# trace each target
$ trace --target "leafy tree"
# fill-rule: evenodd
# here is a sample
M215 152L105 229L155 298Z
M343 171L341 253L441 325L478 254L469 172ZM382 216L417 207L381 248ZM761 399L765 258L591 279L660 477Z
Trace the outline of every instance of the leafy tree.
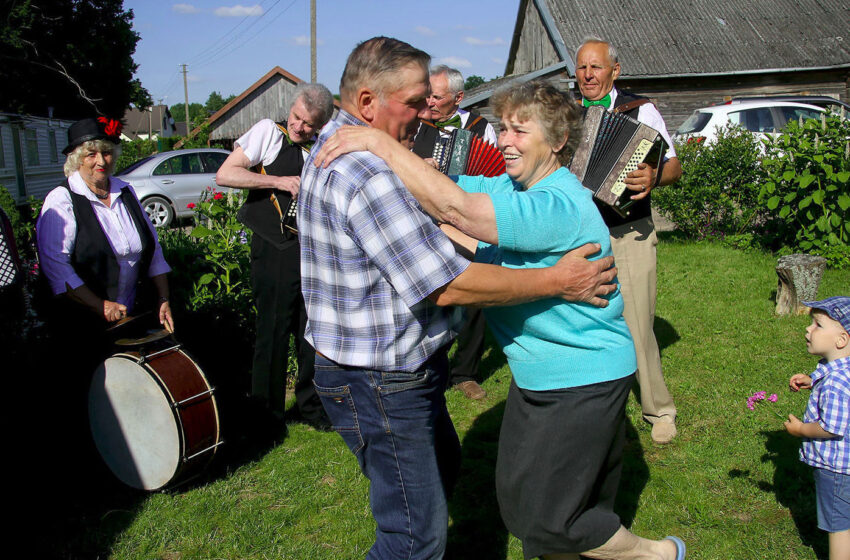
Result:
M219 110L236 97L235 95L231 95L225 99L219 92L213 91L209 96L204 106L208 114L211 115Z
M189 104L189 109L190 129L200 125L207 117L208 115L204 105L195 102ZM185 120L185 103L178 103L171 106L169 109L174 119L181 122Z
M464 90L469 90L474 88L486 82L483 77L476 75L471 75L466 78L464 86Z
M12 0L10 9L0 21L0 62L6 79L0 81L0 109L18 112L45 115L52 106L56 117L75 119L100 114L120 118L131 101L143 105L150 96L133 76L137 66L132 59L139 37L132 29L133 11L123 9L123 0L56 0L45 2L30 0Z

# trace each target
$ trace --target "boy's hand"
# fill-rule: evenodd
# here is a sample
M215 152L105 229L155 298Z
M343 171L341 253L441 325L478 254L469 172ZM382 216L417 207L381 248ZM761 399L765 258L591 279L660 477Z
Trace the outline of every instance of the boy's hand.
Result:
M803 424L797 417L792 414L788 414L788 420L784 422L785 430L790 434L794 436L801 437L801 431Z
M796 392L802 389L811 389L812 385L811 377L807 375L803 374L796 374L790 378L789 382L790 390Z

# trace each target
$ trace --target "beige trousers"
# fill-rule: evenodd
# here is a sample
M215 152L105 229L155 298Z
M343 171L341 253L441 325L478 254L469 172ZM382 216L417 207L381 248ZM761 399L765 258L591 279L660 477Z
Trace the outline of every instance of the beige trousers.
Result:
M644 419L653 424L659 420L675 422L676 409L663 377L659 350L653 329L656 301L656 253L657 237L651 216L619 226L610 228L611 242L621 290L624 300L624 317L634 341L638 364L637 378L640 388L641 406Z

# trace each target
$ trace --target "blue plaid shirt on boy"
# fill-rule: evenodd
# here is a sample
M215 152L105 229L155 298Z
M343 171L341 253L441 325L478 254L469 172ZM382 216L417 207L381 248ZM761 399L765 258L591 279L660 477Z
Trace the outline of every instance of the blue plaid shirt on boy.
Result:
M325 169L317 169L313 163L314 156L328 138L342 125L365 125L342 109L336 118L325 126L303 167L298 205L298 222L301 256L302 289L308 316L305 338L318 352L338 364L382 371L415 371L440 348L452 340L462 319L460 308L442 308L428 300L428 295L450 282L467 268L469 262L457 254L452 243L420 208L398 178L380 158L368 152L355 152L339 157Z
M811 466L850 475L850 443L848 443L848 428L850 428L850 356L828 362L822 361L811 375L812 383L811 395L809 399L803 422L816 422L825 430L839 437L829 439L815 439L803 438L800 454L801 461Z

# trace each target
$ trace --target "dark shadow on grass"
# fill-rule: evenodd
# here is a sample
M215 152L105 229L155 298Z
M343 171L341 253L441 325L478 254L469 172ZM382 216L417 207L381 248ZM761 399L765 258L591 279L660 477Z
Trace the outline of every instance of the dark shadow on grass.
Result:
M283 440L287 433L286 425L266 412L263 405L247 396L250 390L250 371L253 355L252 343L233 318L213 316L213 312L188 314L183 319L180 339L186 352L196 361L214 390L218 410L221 439L223 443L219 448L211 465L206 471L182 488L189 489L229 476L233 471L244 465L260 459Z
M818 559L826 560L828 556L828 538L827 533L817 528L816 500L812 469L799 460L800 439L792 436L783 430L759 432L765 439L766 453L761 457L762 462L772 462L774 466L773 484L762 481L756 482L763 491L775 493L779 503L788 508L803 544L813 549ZM730 473L730 477L737 475L744 473Z
M684 242L689 241L689 238L682 232L678 230L664 231L656 231L657 237L660 242Z
M87 408L88 380L91 374L89 364L76 368L71 365L75 359L49 345L38 343L31 347L19 349L27 356L27 364L11 365L11 371L28 372L25 389L30 393L16 391L15 384L25 382L17 379L7 389L10 395L29 395L33 400L25 413L17 417L16 426L10 432L22 441L13 443L6 455L18 465L13 489L20 498L20 508L12 508L18 526L26 526L29 534L35 537L23 539L27 557L72 559L107 558L117 538L134 520L146 494L131 488L118 481L100 458L89 430Z
M659 348L662 353L667 348L678 342L681 338L673 325L663 318L656 315L653 328Z
M455 560L490 559L505 558L507 553L508 532L501 520L495 490L495 468L499 434L505 403L500 403L478 416L462 441L463 456L461 470L449 507L453 523L449 529L446 559ZM502 351L494 349L500 356Z
M619 516L623 525L628 528L632 525L636 515L640 496L649 478L649 469L644 457L643 449L637 432L630 419L626 417L626 438L623 453L623 470L614 509Z
M479 365L478 373L481 378L481 382L485 381L497 371L507 364L507 360L501 348L496 342L488 326L485 331L484 357Z

